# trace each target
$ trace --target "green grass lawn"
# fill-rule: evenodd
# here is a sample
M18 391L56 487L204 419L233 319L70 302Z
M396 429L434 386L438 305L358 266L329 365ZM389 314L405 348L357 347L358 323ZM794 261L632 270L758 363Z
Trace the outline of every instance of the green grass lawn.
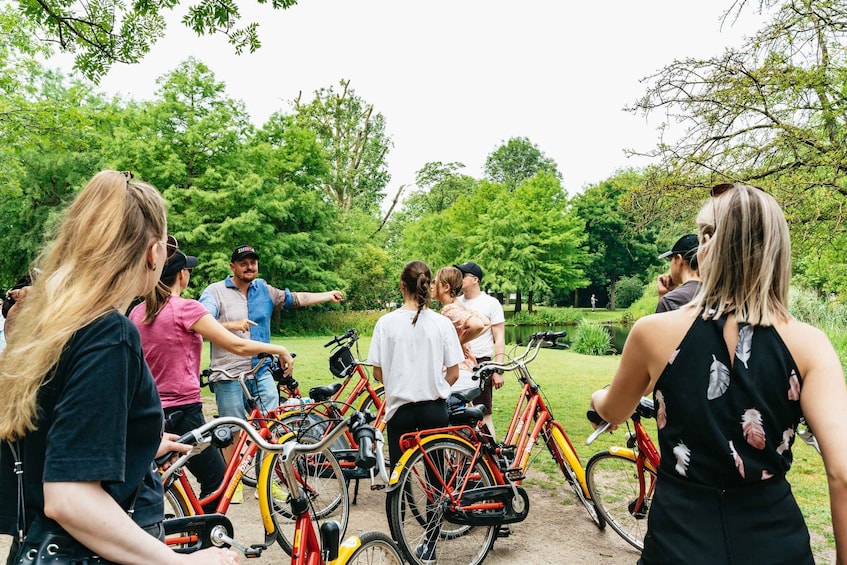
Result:
M581 355L571 351L543 349L529 367L532 376L540 385L549 407L558 421L562 423L584 464L593 453L624 442L624 429L602 436L590 446L585 446L585 439L593 430L585 416L591 392L610 382L619 362L619 356L598 357ZM813 536L813 547L817 555L830 549L834 549L826 477L821 458L813 449L798 439L794 445L794 464L788 476ZM296 355L294 374L305 396L310 387L335 381L328 369L329 350L322 347L332 336L283 338L276 336L273 341L284 345ZM518 398L520 387L512 372L506 375L506 385L495 393L493 415L498 438L504 434ZM543 447L537 447L532 467L546 471L552 481L563 480ZM366 359L370 336L360 338L360 358ZM656 440L655 423L651 420L645 422L652 437ZM515 356L524 350L507 347L507 354ZM208 366L208 347L205 347L203 366Z

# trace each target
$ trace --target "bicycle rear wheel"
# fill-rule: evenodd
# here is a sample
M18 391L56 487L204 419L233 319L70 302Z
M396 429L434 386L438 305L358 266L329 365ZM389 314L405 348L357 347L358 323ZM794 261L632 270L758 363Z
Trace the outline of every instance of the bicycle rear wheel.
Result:
M586 467L587 485L598 511L612 528L625 540L639 550L643 549L643 542L647 527L647 519L655 485L656 476L653 471L645 467L642 473L644 486L642 491L637 462L631 458L610 452L606 450L592 455Z
M545 437L547 447L578 499L588 512L592 520L601 531L605 528L606 521L603 515L598 512L590 490L589 489L587 496L571 463L572 459L577 465L576 455L571 445L558 427L552 426L549 437ZM568 453L572 454L573 459L566 457Z
M350 556L346 563L348 565L403 565L404 561L402 556L395 542L387 535L381 532L373 531L368 531L359 536L361 544Z
M493 545L498 525L474 526L449 522L449 497L443 493L438 475L442 476L448 492L454 494L460 490L468 477L468 489L494 486L496 482L490 470L484 462L474 458L474 452L462 442L443 438L425 445L426 453L436 465L443 467L437 472L430 468L424 457L424 453L418 448L410 457L402 471L398 482L387 495L386 505L391 533L409 563L418 564L435 559L436 554L449 558L449 562L476 565L483 561Z
M318 452L299 456L294 464L298 482L297 487L305 490L309 499L311 517L314 521L333 519L339 523L341 535L346 531L349 515L349 496L345 479L340 465L329 449ZM267 482L268 500L271 506L271 518L274 524L277 541L286 553L291 554L296 521L289 504L289 488L285 481L279 454L275 454L269 468L270 475ZM304 442L309 442L309 438L300 438Z

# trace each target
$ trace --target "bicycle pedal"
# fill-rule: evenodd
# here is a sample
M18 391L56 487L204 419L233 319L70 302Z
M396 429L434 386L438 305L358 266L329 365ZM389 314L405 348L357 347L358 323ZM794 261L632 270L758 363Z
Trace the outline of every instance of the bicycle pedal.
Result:
M386 485L384 484L373 484L370 486L370 490L374 491L378 490L382 490L386 488Z
M511 533L511 529L507 526L502 526L498 529L497 536L499 538L506 538L510 536L512 532Z
M526 478L521 468L509 468L504 470L503 472L510 480L514 481L518 481L522 480Z
M268 547L260 544L254 544L249 547L244 549L243 553L244 557L249 559L253 558L257 558L261 557L262 553Z

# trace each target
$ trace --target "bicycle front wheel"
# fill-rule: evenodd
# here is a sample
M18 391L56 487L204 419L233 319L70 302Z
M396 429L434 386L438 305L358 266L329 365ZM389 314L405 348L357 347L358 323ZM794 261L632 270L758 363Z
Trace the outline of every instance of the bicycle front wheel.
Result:
M339 523L342 537L346 529L349 516L349 496L345 479L340 465L329 449L318 452L299 456L294 464L298 484L293 487L304 489L309 500L309 512L314 521L333 519ZM289 487L285 481L279 454L274 454L269 469L270 475L267 482L267 499L270 504L271 515L277 541L286 553L291 554L296 521L289 504ZM310 439L303 438L304 443Z
M404 561L402 556L395 542L387 535L381 532L374 531L370 531L362 534L359 538L361 544L350 556L346 561L346 565L403 565Z
M611 527L625 540L637 549L642 550L644 537L647 529L647 518L655 486L656 474L646 467L640 473L636 461L628 457L613 453L607 450L597 453L591 457L586 467L586 476L588 488L597 510Z
M424 451L433 463L432 467L427 463L423 451L416 449L406 463L397 483L387 495L386 505L391 533L409 563L418 564L434 561L437 554L456 563L477 565L483 561L493 545L498 525L474 526L450 522L449 508L451 496L458 497L462 488L470 489L494 486L496 482L491 471L484 462L476 458L473 450L459 440L441 439L425 445ZM442 481L447 487L442 490Z

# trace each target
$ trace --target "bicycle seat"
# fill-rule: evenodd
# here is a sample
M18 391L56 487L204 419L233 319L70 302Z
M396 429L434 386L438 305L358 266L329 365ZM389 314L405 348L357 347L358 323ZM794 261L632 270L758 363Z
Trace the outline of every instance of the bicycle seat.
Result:
M462 406L449 411L449 421L451 425L470 425L472 426L483 419L483 406Z
M309 390L309 397L311 398L316 402L322 402L328 400L338 392L344 383L337 382L332 384L314 387Z
M452 408L453 407L469 403L481 394L481 388L475 387L467 390L453 392L448 400L448 406Z

